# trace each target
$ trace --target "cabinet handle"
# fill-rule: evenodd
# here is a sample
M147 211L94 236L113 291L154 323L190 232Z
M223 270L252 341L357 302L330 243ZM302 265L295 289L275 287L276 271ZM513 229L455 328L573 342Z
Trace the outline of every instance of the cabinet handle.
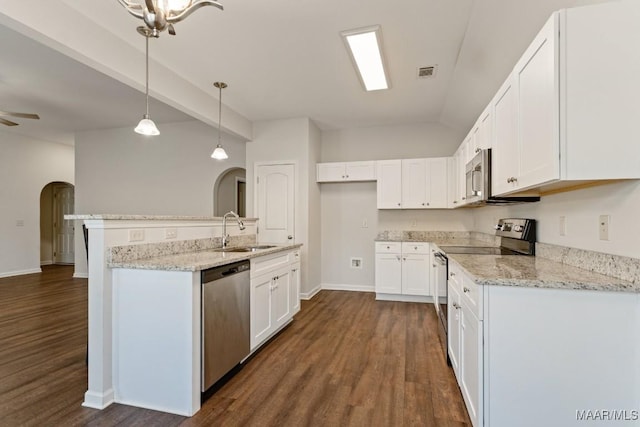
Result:
M347 173L346 178L349 178L349 175Z
M466 197L462 197L462 200L466 200Z
M397 203L397 206L401 206L401 203Z
M457 204L458 202L454 200L453 203L453 204Z
M414 250L417 250L419 248L416 246L414 246Z
M478 153L482 150L480 148L476 148L475 151L475 153Z
M427 206L430 206L430 203L426 203Z
M455 273L454 272L450 272L450 276L453 277L455 276Z
M462 307L459 305L455 302L454 301L453 306L455 309L459 309Z
M396 256L397 260L400 261L401 259L401 257L400 256Z
M345 175L342 175L343 180L345 177L346 179Z
M388 249L390 249L390 246L385 247Z
M402 261L406 261L406 257L401 258L404 260Z
M463 289L464 294L465 293L469 293L470 291L470 289L465 287Z
M432 264L433 269L434 268L437 268L437 265L436 264Z

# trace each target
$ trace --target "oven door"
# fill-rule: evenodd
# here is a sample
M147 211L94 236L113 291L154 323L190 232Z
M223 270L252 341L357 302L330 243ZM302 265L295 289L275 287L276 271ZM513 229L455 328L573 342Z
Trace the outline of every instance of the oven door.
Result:
M436 309L445 330L447 329L447 296L448 260L447 256L442 252L436 252L434 255L435 277L435 287L434 292Z

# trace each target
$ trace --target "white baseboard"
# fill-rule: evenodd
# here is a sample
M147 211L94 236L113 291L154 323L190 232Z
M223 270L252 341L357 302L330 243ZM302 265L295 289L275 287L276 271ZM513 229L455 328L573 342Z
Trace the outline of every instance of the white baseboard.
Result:
M324 290L338 290L345 291L366 292L374 292L376 288L372 285L363 285L345 284L323 283L322 282L321 287Z
M42 272L41 268L37 268L35 269L23 270L0 273L0 278L10 277L29 274L40 273Z
M73 277L74 278L88 278L88 274L86 273L78 272L74 272Z
M51 260L43 260L45 261L41 261L40 264L42 266L48 265L52 265L53 263L53 261Z
M433 303L433 297L429 296L420 296L408 295L392 294L376 293L376 300L383 301L413 302L422 303Z
M310 291L305 293L301 292L300 294L300 298L303 300L309 300L313 298L322 288L321 285L319 285Z
M101 393L90 391L85 392L84 399L82 406L101 410L114 403L114 393L113 389L109 389L103 393Z

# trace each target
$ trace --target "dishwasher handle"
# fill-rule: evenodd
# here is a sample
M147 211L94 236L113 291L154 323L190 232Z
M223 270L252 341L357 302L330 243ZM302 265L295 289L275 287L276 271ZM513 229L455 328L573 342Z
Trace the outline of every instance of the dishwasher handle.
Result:
M229 277L238 274L250 271L250 262L246 260L204 270L202 270L201 274L201 278L202 284L208 283L225 277Z

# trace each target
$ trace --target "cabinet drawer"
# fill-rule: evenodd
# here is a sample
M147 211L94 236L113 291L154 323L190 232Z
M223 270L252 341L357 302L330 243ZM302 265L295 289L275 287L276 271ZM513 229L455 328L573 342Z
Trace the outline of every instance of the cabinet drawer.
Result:
M250 260L251 264L250 277L256 277L282 267L288 265L293 257L292 252L285 252L254 258Z
M471 312L480 320L483 320L482 313L481 304L482 300L480 294L480 287L468 277L462 276L460 281L462 289L462 302L463 306L468 307Z
M400 253L401 251L401 243L399 242L376 242L375 245L375 249L376 253Z
M402 242L402 254L409 254L413 253L420 254L426 254L430 253L429 248L429 243L421 242Z

